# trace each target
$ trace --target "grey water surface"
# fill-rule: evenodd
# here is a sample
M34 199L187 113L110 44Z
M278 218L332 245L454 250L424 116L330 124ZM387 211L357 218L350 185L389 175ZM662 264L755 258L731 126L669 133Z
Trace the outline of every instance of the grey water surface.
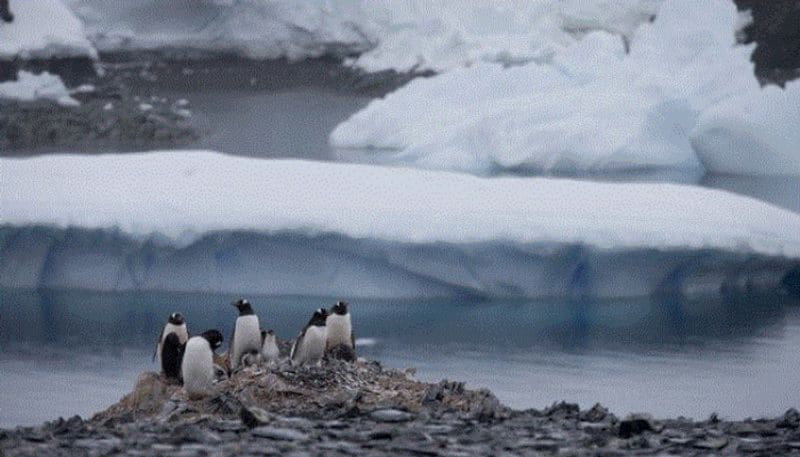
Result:
M780 414L790 406L800 406L800 302L781 295L688 302L677 297L655 299L512 302L410 301L357 301L350 303L361 355L397 368L416 367L418 379L434 381L444 378L466 381L469 387L487 387L514 408L543 407L561 399L587 406L599 401L617 413L646 412L662 417L683 415L703 419L714 411L727 418ZM174 310L185 313L191 333L214 327L229 335L235 315L228 295L159 293L107 293L61 290L0 289L0 372L4 376L0 394L0 427L39 423L60 416L81 415L85 417L112 404L131 389L140 371L157 369L151 362L153 346L166 316ZM294 297L249 297L265 328L273 328L281 339L294 337L316 307L330 305L334 298Z

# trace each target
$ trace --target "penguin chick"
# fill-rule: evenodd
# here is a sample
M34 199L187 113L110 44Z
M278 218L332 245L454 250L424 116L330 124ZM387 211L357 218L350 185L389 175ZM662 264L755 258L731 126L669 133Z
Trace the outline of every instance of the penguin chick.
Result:
M170 315L167 322L163 328L158 340L153 356L153 362L158 356L160 365L162 364L162 371L164 370L163 364L161 362L161 358L162 348L164 340L169 334L174 333L177 335L179 343L184 344L188 341L188 330L183 316L179 313L175 312Z
M217 382L223 381L228 378L230 373L230 369L227 356L227 353L221 354L214 353L213 358L215 373L215 378Z
M162 350L160 355L163 374L169 379L180 380L182 359L186 344L181 342L177 334L171 331L164 339L162 346Z
M327 310L320 308L314 312L310 320L303 330L297 338L292 348L290 355L292 362L299 364L309 363L319 361L323 356L325 351L326 337L326 329L325 325L327 316Z
M279 359L279 350L273 330L261 331L262 341L261 358L267 363L277 362Z
M220 332L216 330L207 330L200 335L190 338L187 343L181 367L181 371L185 390L190 399L194 399L203 397L211 393L215 379L214 358L214 351L221 345L223 338Z
M230 368L232 372L237 370L241 365L242 356L249 353L259 354L261 350L261 343L260 326L258 316L254 313L250 304L247 300L242 299L230 304L238 309L239 315L235 321L234 330L231 339L229 353Z
M351 317L348 308L348 303L339 300L331 309L326 319L326 351L331 351L335 346L343 345L354 349L354 335L352 330Z

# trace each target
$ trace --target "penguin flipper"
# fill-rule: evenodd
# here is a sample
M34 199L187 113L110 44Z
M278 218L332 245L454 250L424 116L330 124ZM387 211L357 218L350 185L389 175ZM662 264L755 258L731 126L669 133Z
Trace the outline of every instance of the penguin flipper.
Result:
M290 355L290 360L294 360L295 356L298 352L304 336L305 334L305 328L297 337L293 343L291 348Z
M151 362L155 362L155 360L159 350L159 348L161 345L164 334L165 326L161 328L161 330L160 334L155 346Z
M354 333L351 329L351 345L353 349L354 351L355 349L355 342Z
M233 328L231 332L231 335L229 343L228 352L230 366L233 366L231 359L235 345L234 341L235 337L236 322L234 322L234 324Z

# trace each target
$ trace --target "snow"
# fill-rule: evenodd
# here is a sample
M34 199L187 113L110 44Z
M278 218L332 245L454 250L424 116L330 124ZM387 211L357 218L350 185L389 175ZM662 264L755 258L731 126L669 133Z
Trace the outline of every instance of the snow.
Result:
M692 139L693 145L704 166L719 173L734 174L800 175L800 131L797 127L800 123L800 80L786 83L785 89L770 85L759 91L751 91L731 98L702 113Z
M61 105L68 106L76 106L80 103L70 96L70 92L59 77L46 72L37 75L26 71L19 71L17 81L0 82L0 99L7 99L21 101L52 100Z
M92 40L101 50L188 49L217 52L230 52L257 59L280 58L299 59L332 54L341 58L359 54L348 62L368 72L426 70L443 71L482 61L514 63L548 59L559 50L575 41L575 37L592 30L604 30L630 38L639 24L648 20L657 10L661 0L570 0L566 1L470 0L455 2L431 2L427 0L357 0L348 2L309 0L191 0L120 2L100 0L67 0L73 9L85 22Z
M579 43L560 50L548 63L532 63L512 68L485 63L414 81L382 99L374 101L332 131L330 141L344 159L486 174L514 171L567 174L601 173L635 169L670 169L749 173L796 172L799 157L792 130L800 121L796 107L800 104L797 89L760 88L749 57L753 47L736 45L735 29L743 19L730 1L704 0L693 2L665 2L653 23L642 24L631 41L628 55L617 36L604 31L588 32ZM747 159L757 145L765 145L764 161ZM751 152L728 150L739 140L748 144ZM736 132L719 139L720 132ZM754 127L742 133L740 126Z
M549 178L479 178L461 174L346 164L334 164L288 160L265 161L204 151L92 156L46 156L27 159L2 159L2 219L3 223L74 225L90 228L118 227L125 232L146 235L156 231L175 240L187 232L200 233L216 230L284 231L297 230L409 242L479 242L501 240L523 243L583 243L607 249L703 247L800 258L800 220L800 215L730 193L682 185L643 183L601 183Z
M773 287L800 258L800 215L755 200L725 192L683 185L643 183L605 183L547 178L484 178L454 173L360 165L243 158L204 151L186 151L98 156L46 156L23 159L0 158L0 282L4 285L115 289L208 290L263 293L392 297L480 295L485 296L559 296L580 293L608 296L636 296L666 290L690 293L718 293L725 288Z
M44 59L54 57L82 57L97 58L96 51L86 36L82 22L67 8L61 0L25 0L11 2L11 8L15 18L13 23L0 23L0 61L18 58L25 59Z

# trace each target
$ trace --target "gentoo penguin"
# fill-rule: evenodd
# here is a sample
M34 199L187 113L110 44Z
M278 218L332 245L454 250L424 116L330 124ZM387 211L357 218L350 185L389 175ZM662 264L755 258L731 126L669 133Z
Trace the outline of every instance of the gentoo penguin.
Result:
M338 345L344 345L354 348L354 337L352 329L351 318L348 308L348 303L339 300L330 310L326 320L327 333L326 344L326 350L329 350Z
M279 357L279 350L275 336L273 330L266 331L262 330L261 332L262 338L262 343L261 356L264 361L268 363L278 361Z
M14 19L14 15L10 12L9 0L0 0L0 18L5 22L11 23Z
M326 340L326 327L327 309L321 308L314 312L310 320L293 344L290 357L293 362L299 364L308 363L318 361L324 356Z
M177 335L179 343L184 344L188 341L188 331L183 316L179 313L175 312L170 315L167 322L163 328L158 340L155 351L153 355L154 362L157 356L159 358L159 362L162 366L162 370L164 369L162 361L162 347L164 340L169 334L174 333Z
M237 370L241 365L242 357L247 354L254 354L258 355L261 351L261 339L260 326L258 316L255 315L249 302L242 299L231 304L239 310L239 315L236 320L233 333L231 338L229 350L230 367L232 372Z
M214 350L220 346L223 340L222 334L216 330L207 330L200 335L190 338L186 344L181 369L185 391L190 398L196 398L206 396L211 392L213 383L215 379L214 358Z
M180 342L178 335L174 332L170 332L163 340L161 355L161 360L162 372L166 377L171 379L180 380L181 370L181 365L186 344Z

